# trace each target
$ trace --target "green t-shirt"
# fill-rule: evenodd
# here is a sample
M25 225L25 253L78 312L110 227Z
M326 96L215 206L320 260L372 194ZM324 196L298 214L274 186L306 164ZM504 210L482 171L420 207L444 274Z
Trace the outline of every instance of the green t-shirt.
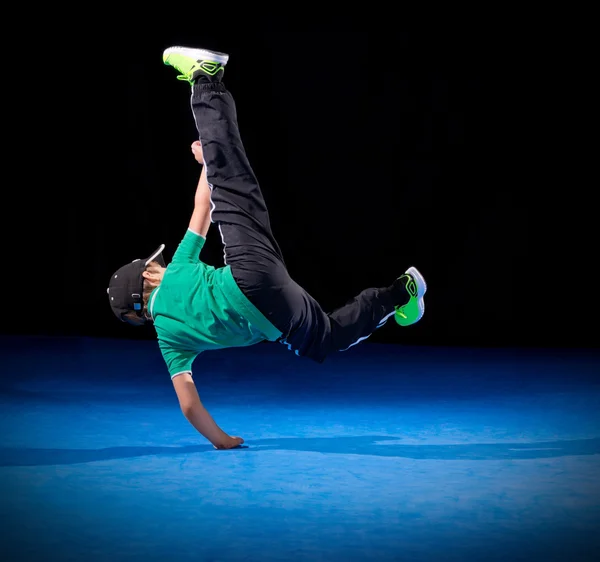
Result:
M235 282L229 266L215 268L200 261L199 255L206 239L188 229L179 245L171 262L166 269L162 282L151 294L148 308L153 319L158 338L159 347L171 377L187 372L192 372L192 363L201 352L208 350L249 346L266 340L275 341L282 335L244 295Z

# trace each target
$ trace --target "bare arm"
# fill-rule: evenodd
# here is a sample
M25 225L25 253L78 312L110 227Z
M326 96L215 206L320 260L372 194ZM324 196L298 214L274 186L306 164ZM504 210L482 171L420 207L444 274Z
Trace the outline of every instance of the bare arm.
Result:
M210 225L210 209L211 205L210 192L206 174L206 167L203 166L197 187L194 200L194 210L189 225L189 229L205 238L208 232ZM196 160L199 164L203 165L203 159L202 150L199 141L192 143L192 152Z
M211 442L216 449L229 449L237 447L245 442L241 438L229 436L218 426L201 402L194 382L190 373L184 373L173 378L172 381L183 413L186 418L198 432Z
M197 431L213 444L216 449L231 449L239 446L244 442L242 438L230 436L219 427L203 405L198 394L197 389L190 373L184 373L176 376L172 379L182 412L186 418ZM196 191L194 210L189 225L189 229L205 238L210 225L210 190L207 180L206 167L203 166ZM195 141L191 147L194 157L199 164L203 165L203 157L200 141Z

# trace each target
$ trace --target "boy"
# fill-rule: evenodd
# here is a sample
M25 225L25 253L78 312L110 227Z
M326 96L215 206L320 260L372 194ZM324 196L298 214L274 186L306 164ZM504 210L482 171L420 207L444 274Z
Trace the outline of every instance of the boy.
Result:
M229 58L227 54L200 49L173 47L163 53L163 62L179 71L178 78L191 84L191 106L200 140L192 143L192 152L202 168L195 196L195 205L187 231L167 268L162 255L164 244L144 260L136 260L113 273L107 293L113 311L120 320L136 325L152 322L183 413L192 425L219 450L241 446L243 439L230 436L219 427L202 405L192 378L192 364L200 353L213 349L248 346L264 341L280 341L297 355L322 363L330 352L343 351L364 340L392 316L400 326L408 326L420 320L424 312L425 280L416 268L411 267L389 287L365 290L344 306L327 315L312 297L289 276L281 251L271 231L268 211L257 180L249 163L238 130L236 107L232 96L223 83L224 70ZM224 247L225 265L219 269L205 264L198 259L211 222L217 224Z

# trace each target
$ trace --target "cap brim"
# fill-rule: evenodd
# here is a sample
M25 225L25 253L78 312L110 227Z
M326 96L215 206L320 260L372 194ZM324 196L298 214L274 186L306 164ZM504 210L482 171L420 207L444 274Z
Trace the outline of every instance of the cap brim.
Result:
M162 253L166 245L162 244L145 260L146 267L150 262L155 261L159 263L162 267L166 266L164 258Z

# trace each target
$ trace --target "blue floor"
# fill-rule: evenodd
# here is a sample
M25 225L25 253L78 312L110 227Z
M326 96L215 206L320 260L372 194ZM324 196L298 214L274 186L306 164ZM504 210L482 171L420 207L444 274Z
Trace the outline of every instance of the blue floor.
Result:
M0 339L0 513L2 562L25 561L286 561L505 561L556 560L578 562L600 558L600 355L584 351L417 348L364 343L319 365L294 357L284 346L269 344L208 354L195 362L195 377L203 402L226 432L244 437L248 448L217 452L184 420L154 341L4 337Z

